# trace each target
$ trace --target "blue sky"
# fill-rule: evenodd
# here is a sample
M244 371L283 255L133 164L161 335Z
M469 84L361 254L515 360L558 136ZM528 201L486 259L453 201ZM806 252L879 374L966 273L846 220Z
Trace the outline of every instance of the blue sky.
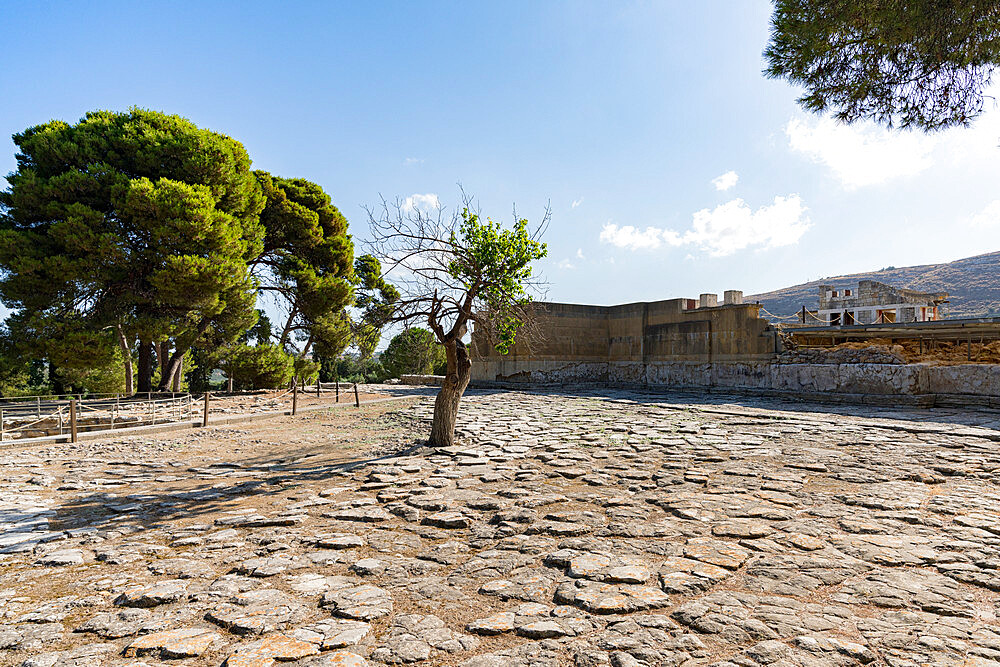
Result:
M63 3L7 1L0 8L0 39L7 55L0 76L0 174L15 168L11 134L52 118L74 121L93 108L123 110L133 105L174 113L243 141L257 167L285 176L301 176L322 184L350 221L355 238L367 234L363 206L387 198L415 196L452 208L458 201L458 182L478 198L484 213L507 220L513 207L534 221L550 201L549 256L542 264L550 300L610 304L742 289L749 294L839 273L949 260L1000 249L1000 193L996 185L1000 116L992 107L976 126L929 137L862 126L846 128L800 111L794 101L799 91L760 75L770 12L768 1L574 2Z

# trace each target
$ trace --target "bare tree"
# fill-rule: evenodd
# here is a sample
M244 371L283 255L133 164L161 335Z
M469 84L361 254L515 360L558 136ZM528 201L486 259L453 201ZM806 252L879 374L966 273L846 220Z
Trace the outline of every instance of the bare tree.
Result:
M380 206L368 209L372 239L368 244L372 254L382 262L384 276L401 292L391 321L408 323L425 323L445 349L447 358L446 378L436 399L429 445L452 446L459 404L471 378L471 360L465 339L470 321L487 328L499 351L506 353L514 343L515 334L524 322L525 305L531 301L529 291L537 291L542 282L532 275L531 262L547 255L546 245L539 241L550 221L551 211L547 207L539 224L530 232L527 219L519 218L515 209L513 227L508 229L488 218L483 221L473 200L463 191L463 208L447 217L442 206L422 207L412 200L381 201Z

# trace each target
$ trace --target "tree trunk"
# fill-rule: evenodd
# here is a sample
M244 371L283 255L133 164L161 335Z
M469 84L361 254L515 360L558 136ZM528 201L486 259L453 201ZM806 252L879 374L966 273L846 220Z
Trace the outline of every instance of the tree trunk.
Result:
M120 324L117 326L118 342L122 353L124 369L125 391L126 396L134 394L134 380L132 355L129 343Z
M178 349L166 360L166 369L162 371L160 381L157 389L160 391L167 391L175 374L179 373L181 368L185 351Z
M196 341L206 332L212 321L211 318L205 318L202 321L195 335L189 339L191 343L183 343L180 338L176 339L176 347L174 351L167 360L165 372L161 372L161 377L158 389L162 391L166 390L169 386L170 381L182 366L183 357Z
M182 355L172 376L172 381L171 390L174 392L179 392L181 388L183 373L184 357L187 355Z
M471 363L465 343L458 339L445 343L447 358L447 374L442 387L436 398L429 444L436 447L446 447L454 445L454 433L460 401L471 379Z
M137 389L139 393L146 393L152 391L152 375L153 365L152 344L150 341L140 339L138 353L138 374Z
M160 388L164 389L168 386L170 379L168 372L168 365L170 360L169 349L169 341L165 340L155 344L155 348L160 370Z
M279 338L279 347L284 348L285 345L291 332L293 321L297 313L297 309L293 306L290 310L288 318Z
M52 392L56 395L60 395L64 393L65 388L62 380L58 373L58 369L56 365L49 360L49 380L52 386Z

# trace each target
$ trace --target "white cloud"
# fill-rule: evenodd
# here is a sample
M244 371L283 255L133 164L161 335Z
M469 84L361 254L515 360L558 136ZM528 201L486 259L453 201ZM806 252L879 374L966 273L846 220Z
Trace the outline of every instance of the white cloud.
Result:
M1000 226L1000 200L995 200L990 203L981 211L970 218L969 221L970 226L978 228L988 228Z
M731 170L711 180L712 183L718 191L725 191L735 186L739 178L737 172Z
M558 269L569 270L574 269L575 267L568 258L560 261L557 265Z
M823 118L813 121L794 117L784 128L791 150L803 153L816 163L826 165L847 189L880 184L898 178L912 176L929 168L935 162L931 155L938 138L916 132L891 131L872 124L845 125L830 118Z
M409 157L404 159L404 164L408 165L424 163L425 159Z
M431 193L425 194L414 194L406 198L403 203L402 208L405 212L410 213L418 210L424 214L436 213L441 207L440 201L438 195Z
M581 205L583 201L583 197L579 199L575 200L571 203L571 208L574 209Z
M713 256L724 256L750 247L771 248L796 244L810 226L805 207L799 196L794 194L787 197L776 196L773 203L753 211L742 199L736 199L711 209L704 209L694 214L692 227L681 237L674 232L670 232L685 244L695 244Z
M576 255L577 258L584 261L585 257L582 248L578 248Z
M776 196L773 202L754 211L744 200L738 198L711 209L703 209L693 214L691 228L682 233L669 229L649 227L642 231L632 226L619 226L613 223L604 224L600 238L602 242L632 250L659 248L663 244L675 247L687 245L697 247L712 256L725 256L749 248L770 248L796 244L811 225L801 198L794 194L786 197Z
M645 231L641 231L630 225L621 227L609 222L603 226L600 236L601 242L606 243L622 248L627 248L631 250L646 249L657 249L661 244L662 230L654 227L647 227Z

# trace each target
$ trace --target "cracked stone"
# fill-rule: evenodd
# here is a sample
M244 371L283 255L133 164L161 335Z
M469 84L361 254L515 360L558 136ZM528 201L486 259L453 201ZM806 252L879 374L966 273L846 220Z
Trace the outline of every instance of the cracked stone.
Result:
M330 610L336 615L341 617L358 620L369 621L389 615L393 609L393 603L392 596L382 588L370 585L362 585L329 592L323 595L321 606Z
M115 604L121 606L146 608L174 602L185 597L187 590L187 582L177 579L157 582L146 586L125 591L115 600Z
M37 559L35 563L39 565L50 566L59 566L80 565L84 563L85 559L83 550L77 549L65 549L50 552Z
M221 641L221 637L218 633L202 628L195 628L191 627L159 632L140 637L127 646L124 651L125 657L138 657L150 655L164 659L174 659L200 656L216 643Z
M670 598L660 590L652 587L617 584L602 584L583 581L562 583L556 590L555 599L557 603L573 605L595 614L609 614L628 613L667 606L670 602Z
M370 626L367 622L338 619L327 619L293 630L288 633L291 637L314 644L323 650L342 648L359 644L370 634Z
M280 634L276 634L248 644L240 645L233 654L228 657L223 667L270 667L276 662L296 661L302 658L318 654L320 650L313 644Z

